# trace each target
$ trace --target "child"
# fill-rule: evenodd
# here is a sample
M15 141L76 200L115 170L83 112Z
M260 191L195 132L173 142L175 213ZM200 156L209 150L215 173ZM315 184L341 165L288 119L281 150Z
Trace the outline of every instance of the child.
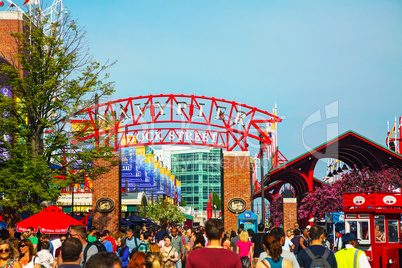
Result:
M52 268L53 263L54 259L49 250L50 245L48 241L45 241L41 242L41 248L42 248L37 254L37 255L39 258L42 265L42 267L48 268Z

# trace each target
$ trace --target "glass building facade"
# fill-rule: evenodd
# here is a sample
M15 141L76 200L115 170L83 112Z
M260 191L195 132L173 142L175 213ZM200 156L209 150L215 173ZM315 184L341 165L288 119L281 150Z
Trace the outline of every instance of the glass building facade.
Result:
M171 168L172 174L176 176L181 182L181 193L182 199L188 204L185 206L193 206L194 210L205 210L207 207L207 202L210 195L213 191L217 193L221 199L221 160L220 149L192 149L184 151L172 152L171 157Z

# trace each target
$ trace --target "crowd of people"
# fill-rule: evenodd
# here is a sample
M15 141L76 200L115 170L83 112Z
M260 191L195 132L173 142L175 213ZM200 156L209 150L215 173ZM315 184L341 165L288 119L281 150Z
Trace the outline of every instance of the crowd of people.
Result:
M99 230L93 226L87 229L83 225L71 226L66 234L58 235L35 234L33 228L28 228L26 232L19 236L3 237L0 243L0 268L20 267L39 268L95 268L150 268L185 268L212 267L223 268L227 267L240 268L300 268L320 267L333 268L353 268L355 263L360 268L366 268L370 266L364 251L358 250L358 240L354 234L349 233L342 236L337 232L334 239L330 239L322 227L316 225L300 230L296 223L293 229L286 231L282 228L276 227L266 231L263 224L259 224L257 234L250 229L245 230L242 224L237 232L224 233L224 226L222 221L218 219L209 219L204 226L196 229L176 227L170 228L164 226L157 228L144 226L117 232L112 235L108 230Z

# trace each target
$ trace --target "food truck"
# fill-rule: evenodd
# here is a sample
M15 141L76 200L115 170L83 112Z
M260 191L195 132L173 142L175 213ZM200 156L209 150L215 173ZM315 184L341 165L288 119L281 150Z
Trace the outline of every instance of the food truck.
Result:
M345 193L343 199L343 210L345 214L345 233L354 233L359 240L359 248L365 251L372 268L389 267L399 267L402 262L402 252L400 223L402 210L402 194L393 192L357 192L355 193Z

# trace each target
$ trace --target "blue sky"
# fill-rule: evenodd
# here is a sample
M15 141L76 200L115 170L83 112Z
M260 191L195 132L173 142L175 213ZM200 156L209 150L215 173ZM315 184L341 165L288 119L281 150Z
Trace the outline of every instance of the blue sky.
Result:
M393 122L395 115L402 115L400 107L402 99L402 2L389 0L375 1L370 0L338 1L313 0L227 1L163 0L80 1L64 0L64 4L78 23L86 28L89 47L96 60L103 62L107 59L119 61L110 71L112 80L116 82L116 92L111 99L115 99L162 93L181 93L210 96L247 103L248 105L271 111L276 101L279 113L284 119L279 128L279 149L290 159L338 134L351 129L381 144L385 144L387 119ZM310 124L308 118L315 113L321 113L321 120Z

